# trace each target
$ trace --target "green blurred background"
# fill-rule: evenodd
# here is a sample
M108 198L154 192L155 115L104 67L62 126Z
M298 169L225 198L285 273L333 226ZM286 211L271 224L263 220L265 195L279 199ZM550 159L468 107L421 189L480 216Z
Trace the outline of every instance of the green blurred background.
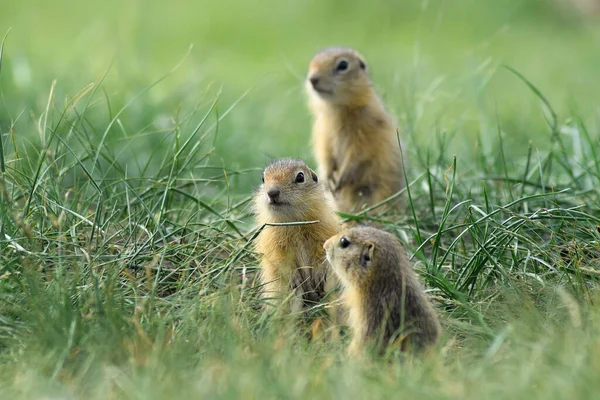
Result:
M148 157L174 125L173 119L199 108L194 120L199 120L221 90L218 106L220 116L235 104L219 125L213 162L232 168L262 167L269 158L284 156L311 157L309 144L311 117L306 106L303 81L310 57L320 48L331 45L351 46L362 52L371 68L375 84L397 119L411 148L425 148L437 131L455 135L448 149L464 159L472 158L475 148L493 152L499 123L511 154L525 154L528 141L542 149L550 139L539 101L521 81L500 66L505 63L519 71L541 90L558 112L561 123L576 115L586 120L588 127L597 128L600 85L600 20L594 8L577 7L583 0L525 0L339 1L245 1L241 0L203 1L29 1L3 0L0 9L0 33L12 28L7 39L0 78L0 129L6 140L13 121L15 137L35 146L40 139L34 124L45 109L53 79L57 80L54 106L59 110L80 90L109 72L92 104L97 111L94 133L99 139L111 116L145 87L158 79L185 58L183 65L163 81L133 102L110 132L106 146L119 146L125 137L136 137L126 142L137 157ZM189 57L184 58L190 44L194 45ZM192 125L182 134L190 135Z

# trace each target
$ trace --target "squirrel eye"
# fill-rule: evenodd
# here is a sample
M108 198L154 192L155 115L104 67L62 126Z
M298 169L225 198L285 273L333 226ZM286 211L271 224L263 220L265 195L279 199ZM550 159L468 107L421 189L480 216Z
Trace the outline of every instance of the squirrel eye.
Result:
M305 180L303 172L299 172L296 177L295 182L298 183L303 183Z
M342 60L337 64L336 69L338 71L345 71L348 67L348 63L346 60Z
M265 178L263 174L262 177L262 183L265 183Z
M350 245L350 241L345 237L342 237L340 240L340 244L341 248L346 248Z

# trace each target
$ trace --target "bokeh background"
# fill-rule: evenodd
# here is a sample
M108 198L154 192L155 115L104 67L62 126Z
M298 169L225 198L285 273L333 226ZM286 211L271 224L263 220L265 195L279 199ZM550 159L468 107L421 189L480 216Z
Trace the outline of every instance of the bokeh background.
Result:
M600 21L597 2L590 0L535 0L327 1L315 0L286 2L270 0L170 1L23 1L3 0L0 9L0 34L11 30L6 41L0 77L0 130L6 135L13 126L14 135L35 147L38 142L37 120L46 109L52 81L56 80L53 106L60 110L85 86L105 77L91 105L95 112L87 115L105 122L139 93L183 61L171 75L131 102L108 134L106 146L127 143L126 149L142 159L157 151L177 120L197 109L194 121L199 120L218 95L219 132L214 139L213 163L235 169L262 167L271 158L285 156L312 157L309 146L311 118L306 105L303 81L310 58L318 49L332 45L352 46L362 52L369 62L376 86L397 119L410 147L426 147L435 135L448 134L448 150L457 154L460 160L468 160L476 149L493 152L500 127L510 153L525 155L529 141L542 150L550 140L540 101L522 81L501 66L509 65L536 85L557 111L561 122L574 115L586 120L588 127L597 128L600 85ZM238 182L237 187L246 190L253 185Z

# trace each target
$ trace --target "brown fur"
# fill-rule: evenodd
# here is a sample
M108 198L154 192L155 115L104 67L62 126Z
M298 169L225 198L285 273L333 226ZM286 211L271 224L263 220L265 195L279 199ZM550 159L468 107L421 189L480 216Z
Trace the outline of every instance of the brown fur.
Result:
M313 150L319 166L319 174L330 188L335 198L336 210L344 212L353 212L359 210L364 206L371 206L393 195L405 187L405 182L395 124L374 90L362 56L354 50L345 48L328 48L316 54L310 63L307 84L307 89L310 96L310 106L315 117L313 128ZM338 63L343 60L348 63L348 68L342 72L337 70ZM317 84L311 83L311 79L319 79Z
M351 354L356 354L371 345L381 354L390 343L398 344L403 349L423 350L436 342L441 332L441 327L436 313L414 271L405 250L393 235L384 231L368 227L356 227L345 230L328 240L324 246L329 261L344 286L343 301L349 312L349 323L354 335L349 350ZM342 237L348 241L347 246L343 248Z
M304 161L292 159L282 159L270 164L264 171L264 182L256 193L254 199L257 224L320 221L315 224L291 226L266 226L259 235L256 248L262 256L261 260L263 292L264 298L276 298L279 302L290 296L291 300L290 309L295 312L321 301L323 297L338 282L334 274L327 275L328 267L323 246L324 241L339 231L339 220L333 209L332 200L320 182L315 182L317 175L308 167ZM280 205L270 202L267 193L272 187L280 190ZM299 172L304 173L304 182L299 184L295 181Z

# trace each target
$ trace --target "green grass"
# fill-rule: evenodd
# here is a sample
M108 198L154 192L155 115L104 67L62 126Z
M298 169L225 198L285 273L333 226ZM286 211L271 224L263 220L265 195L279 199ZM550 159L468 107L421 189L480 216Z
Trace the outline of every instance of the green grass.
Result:
M597 284L600 273L600 173L598 79L600 30L596 22L544 1L483 2L474 0L414 2L262 2L260 6L237 0L192 3L118 2L5 2L0 13L0 35L7 31L0 71L0 398L351 398L412 396L418 398L594 398L600 389L600 314ZM345 357L346 342L309 341L296 316L279 317L262 313L251 241L256 232L248 202L268 159L296 155L314 164L309 145L310 117L305 102L302 82L308 60L318 48L332 44L352 45L364 53L386 103L398 119L409 164L409 210L398 219L375 213L353 217L376 219L405 243L439 311L446 332L438 350L427 360L389 358L365 363Z

